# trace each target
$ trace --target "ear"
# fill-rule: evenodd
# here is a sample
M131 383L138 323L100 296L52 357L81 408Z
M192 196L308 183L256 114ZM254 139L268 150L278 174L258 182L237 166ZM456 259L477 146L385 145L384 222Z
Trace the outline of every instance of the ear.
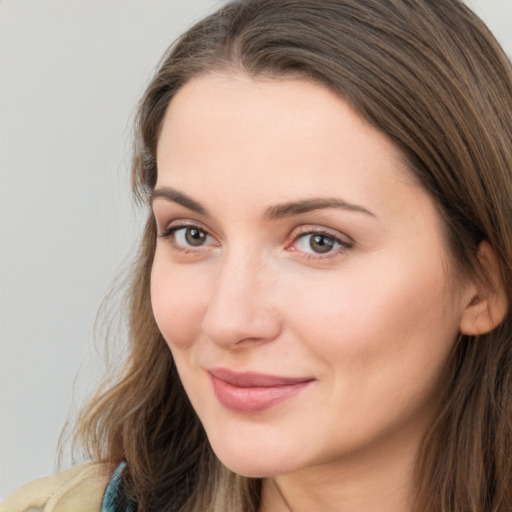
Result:
M466 304L460 320L460 333L473 336L484 334L492 330L502 322L508 311L508 300L502 280L497 256L489 244L485 241L480 244L477 256L480 264L481 272L479 276L475 276L473 282L470 283L466 297Z

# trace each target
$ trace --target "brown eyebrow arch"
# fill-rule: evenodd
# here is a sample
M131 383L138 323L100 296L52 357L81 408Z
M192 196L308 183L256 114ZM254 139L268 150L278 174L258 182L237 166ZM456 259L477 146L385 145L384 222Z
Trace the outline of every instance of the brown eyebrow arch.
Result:
M276 205L269 208L265 212L265 218L269 220L277 220L283 218L302 214L317 210L331 208L338 208L350 211L363 213L371 216L376 217L374 213L367 209L361 206L349 203L339 198L312 198L293 202Z
M186 195L170 187L162 187L152 191L150 198L150 204L152 205L155 200L159 198L162 198L180 205L188 209L206 217L211 217L206 208L198 202Z
M361 206L349 203L339 198L312 198L272 206L267 209L264 214L264 218L268 220L277 220L288 217L302 214L321 209L336 208L363 213L369 216L376 217L374 213L367 209ZM151 206L156 199L162 198L180 205L188 209L206 217L211 217L207 209L198 202L183 193L169 187L161 187L153 191L149 197Z

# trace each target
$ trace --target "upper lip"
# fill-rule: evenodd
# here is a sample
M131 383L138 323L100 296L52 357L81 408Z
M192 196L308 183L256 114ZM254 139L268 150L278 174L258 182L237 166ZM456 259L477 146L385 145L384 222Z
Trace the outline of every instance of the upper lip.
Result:
M273 387L291 385L313 381L315 379L311 377L287 377L264 374L253 372L237 372L224 368L211 368L208 371L212 376L229 384L238 387Z

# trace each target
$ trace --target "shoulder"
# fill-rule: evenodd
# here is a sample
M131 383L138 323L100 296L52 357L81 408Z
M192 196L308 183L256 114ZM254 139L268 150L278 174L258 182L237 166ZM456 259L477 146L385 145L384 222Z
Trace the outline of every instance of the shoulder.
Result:
M39 479L25 485L15 492L0 504L0 512L100 512L103 495L109 481L110 473L106 465L90 463L76 467L49 477Z

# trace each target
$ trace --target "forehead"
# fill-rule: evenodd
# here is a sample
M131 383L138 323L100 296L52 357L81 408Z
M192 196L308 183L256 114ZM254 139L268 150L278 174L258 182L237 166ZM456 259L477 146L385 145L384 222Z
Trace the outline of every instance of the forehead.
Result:
M233 142L258 142L263 143L292 137L297 143L295 149L299 150L299 142L312 140L315 134L326 139L335 131L341 136L354 142L362 137L370 137L388 150L396 151L390 140L378 132L353 111L342 97L321 84L300 78L254 78L241 74L223 74L217 73L199 76L191 80L178 90L167 109L158 148L160 153L168 142L173 142L168 136L191 135L189 129L193 130L196 139L204 144L214 137L220 140L221 136L229 136Z
M187 184L199 185L207 180L244 180L255 185L265 181L288 177L297 186L302 182L306 187L314 184L322 193L322 175L328 181L333 179L335 174L344 175L343 188L350 187L351 178L376 180L385 175L386 165L392 167L394 178L403 181L410 181L410 172L402 162L401 154L390 140L355 113L341 97L323 86L307 80L291 78L275 79L254 79L241 74L207 74L193 79L180 89L171 102L165 116L157 150L158 182L173 180L173 185ZM324 182L324 192L332 192L333 183Z

